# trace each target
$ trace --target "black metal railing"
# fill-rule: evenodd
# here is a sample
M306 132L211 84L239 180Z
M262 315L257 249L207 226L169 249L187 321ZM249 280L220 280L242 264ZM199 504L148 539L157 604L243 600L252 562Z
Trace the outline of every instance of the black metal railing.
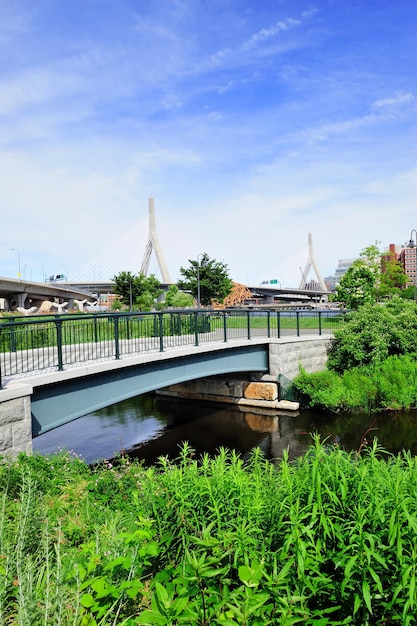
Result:
M81 314L36 316L32 318L9 316L0 317L0 386L4 378L50 369L59 370L90 361L120 359L129 355L159 351L186 346L195 346L210 342L222 342L259 337L278 338L292 336L329 334L339 327L343 318L343 312L330 310L290 311L236 309L232 310L191 310L178 311Z

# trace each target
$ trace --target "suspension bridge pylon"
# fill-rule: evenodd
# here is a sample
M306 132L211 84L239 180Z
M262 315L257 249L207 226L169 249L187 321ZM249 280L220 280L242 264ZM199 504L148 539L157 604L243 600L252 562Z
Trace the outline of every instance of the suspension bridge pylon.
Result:
M309 271L313 267L318 282L322 291L328 291L328 290L322 277L314 257L313 248L312 234L310 232L308 235L308 257L307 262L302 275L299 288L301 289L305 289L306 284Z
M171 280L167 266L163 257L162 250L156 234L155 215L154 200L151 196L149 199L149 228L148 237L142 262L140 273L147 276L149 269L150 260L152 251L154 251L161 274L163 283L170 284Z

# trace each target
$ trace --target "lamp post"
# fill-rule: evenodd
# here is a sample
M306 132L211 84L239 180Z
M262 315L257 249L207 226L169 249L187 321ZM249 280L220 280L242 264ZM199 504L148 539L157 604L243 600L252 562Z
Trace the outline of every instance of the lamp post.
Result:
M17 249L12 248L11 250L14 251L16 251L18 256L18 279L21 280L21 273L20 256L20 251Z
M201 266L202 267L208 266L207 265L206 255L205 253L201 253L197 255L197 309L200 309L201 303L201 297L200 276L200 257L202 257Z
M30 271L30 279L32 282L32 270L31 266L30 266L27 264L26 263L23 267L24 271L24 279L25 281L27 277L26 274L26 268L29 267Z
M414 249L415 248L416 249L416 253L415 266L413 280L412 280L414 288L414 301L416 298L417 276L417 230L415 228L411 231L409 243L408 242L407 247ZM414 242L413 233L415 236L415 240Z

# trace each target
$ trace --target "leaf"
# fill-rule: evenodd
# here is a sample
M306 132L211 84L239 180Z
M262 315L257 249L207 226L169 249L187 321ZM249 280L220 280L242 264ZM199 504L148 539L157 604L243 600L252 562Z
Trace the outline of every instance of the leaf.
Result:
M95 601L92 595L90 594L83 594L80 599L80 602L82 606L86 608L90 608L94 605Z
M164 626L169 624L170 620L165 616L153 610L146 610L139 615L137 619L137 624L142 624L148 626Z
M362 600L360 596L357 594L355 594L354 606L354 610L353 613L356 614L360 608L362 604Z
M238 570L238 574L241 581L248 587L257 587L262 577L262 572L259 567L253 568L245 565L241 565Z
M370 588L369 584L367 580L364 580L362 584L362 590L365 603L370 613L372 614L371 597Z

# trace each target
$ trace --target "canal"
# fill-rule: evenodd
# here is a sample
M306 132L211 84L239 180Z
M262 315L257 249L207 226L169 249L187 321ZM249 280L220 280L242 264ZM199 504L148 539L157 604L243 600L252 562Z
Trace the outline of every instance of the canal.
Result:
M198 455L204 452L214 455L221 446L233 449L246 458L254 447L260 447L268 459L281 458L287 448L291 459L303 454L311 444L311 433L318 433L330 443L336 442L347 450L358 450L360 446L376 437L384 448L395 454L403 449L410 450L413 455L417 455L417 411L380 413L375 415L338 416L309 411L285 414L277 412L262 414L225 405L192 401L180 401L151 394L141 396L121 402L83 417L34 439L33 449L43 454L52 453L62 449L71 450L89 463L102 459L111 459L121 453L125 453L134 458L143 460L145 464L154 464L160 455L177 456L181 442L188 441Z

